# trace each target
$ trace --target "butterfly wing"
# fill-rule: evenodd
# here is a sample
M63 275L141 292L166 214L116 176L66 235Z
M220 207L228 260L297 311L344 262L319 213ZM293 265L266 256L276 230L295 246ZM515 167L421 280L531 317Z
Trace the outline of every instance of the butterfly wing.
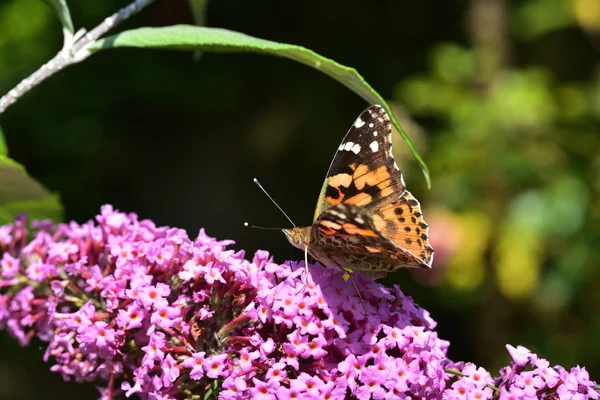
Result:
M391 149L391 125L388 115L380 105L370 107L359 116L343 140L331 164L319 198L311 235L311 246L321 253L336 251L332 244L345 251L344 246L350 246L354 259L361 253L363 262L371 252L376 265L355 265L354 269L379 268L387 272L403 267L431 267L433 251L428 241L428 228L423 218L418 201L406 190L402 175L393 157ZM344 226L351 227L352 217L356 217L355 228L336 230L331 227ZM343 215L347 217L345 224L341 224Z
M342 204L324 210L312 226L309 252L317 259L327 266L338 266L347 271L359 272L376 279L384 276L388 273L402 267L424 267L427 262L408 249L399 246L380 232L371 216L364 207Z
M370 215L377 230L404 252L408 252L412 254L417 265L411 262L410 265L400 265L397 267L427 267L431 268L434 251L429 243L428 232L428 227L423 218L419 203L409 191L405 190L399 199L377 208L370 209Z
M341 203L362 206L368 206L383 205L394 201L404 192L405 188L402 176L393 158L391 150L391 135L392 131L389 117L383 108L377 104L370 107L360 114L344 138L336 153L330 166L319 196L314 218L315 220L326 209Z

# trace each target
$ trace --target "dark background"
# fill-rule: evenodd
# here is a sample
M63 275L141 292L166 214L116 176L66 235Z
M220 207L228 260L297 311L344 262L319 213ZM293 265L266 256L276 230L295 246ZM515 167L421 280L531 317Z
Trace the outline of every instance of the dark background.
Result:
M594 0L352 1L221 1L210 2L205 19L209 26L227 28L274 41L299 44L356 69L388 100L431 170L433 186L428 190L419 168L398 134L393 149L411 192L421 201L436 253L433 271L421 274L402 271L388 275L383 284L397 283L437 320L440 337L451 341L450 358L475 362L494 373L509 361L504 344L523 344L553 364L586 366L595 380L600 379L599 259L600 117L600 11L593 9ZM279 233L242 228L243 221L270 227L288 227L287 221L251 181L256 176L298 225L309 224L324 175L338 144L357 115L368 105L344 86L312 69L285 59L251 54L204 54L195 62L192 53L125 49L101 52L53 76L12 106L0 119L12 157L26 166L31 175L62 198L68 220L84 221L93 218L106 203L161 224L185 228L193 238L202 226L213 237L232 239L250 254L258 248L270 250L279 262L303 257ZM55 54L62 45L61 28L48 9L37 0L1 0L0 5L0 93L5 93ZM36 342L23 350L4 332L0 333L0 399L35 399L50 393L66 398L95 398L93 385L66 384L42 361L43 343ZM159 1L117 29L193 23L186 1ZM127 1L69 1L75 26L92 28Z

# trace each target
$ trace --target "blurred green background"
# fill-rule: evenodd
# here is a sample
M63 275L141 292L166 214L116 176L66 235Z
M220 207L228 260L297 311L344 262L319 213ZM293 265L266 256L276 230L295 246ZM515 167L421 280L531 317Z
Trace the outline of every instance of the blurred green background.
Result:
M440 336L451 341L449 357L479 364L494 373L509 361L504 344L522 344L554 364L586 366L595 380L600 380L600 290L600 223L600 1L594 0L351 1L253 2L222 0L209 3L206 16L208 26L228 28L262 38L301 45L358 70L390 103L430 168L433 185L429 191L415 161L398 134L393 149L409 188L422 203L436 253L433 272L400 271L388 276L383 284L397 283L437 320ZM311 69L284 59L257 55L202 54L198 61L191 53L125 49L101 52L45 81L0 116L11 156L26 166L33 177L62 197L68 219L89 220L105 202L161 224L185 228L193 238L202 226L213 237L235 239L238 248L270 250L279 262L303 257L279 233L244 229L242 223L286 228L287 222L251 181L256 176L298 225L309 224L324 175L337 146L356 116L368 105L342 85ZM1 0L0 5L0 94L4 94L53 55L62 45L60 24L39 0ZM42 361L43 344L37 342L23 350L4 332L0 332L0 399L32 399L51 394L67 398L97 398L93 385L67 384ZM159 1L118 28L193 23L189 7L185 0ZM109 0L98 2L69 0L75 26L91 28L128 1Z

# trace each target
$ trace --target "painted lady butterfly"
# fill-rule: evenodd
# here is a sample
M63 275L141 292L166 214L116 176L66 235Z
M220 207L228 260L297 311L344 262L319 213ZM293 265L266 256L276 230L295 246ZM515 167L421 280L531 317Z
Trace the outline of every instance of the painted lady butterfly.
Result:
M326 266L342 268L346 273L357 272L376 279L400 268L421 267L431 267L434 252L428 241L428 227L423 219L419 203L405 187L402 175L393 157L391 149L391 125L389 117L381 106L375 104L363 112L354 123L340 145L330 167L320 193L312 226L282 230L291 244L304 251Z

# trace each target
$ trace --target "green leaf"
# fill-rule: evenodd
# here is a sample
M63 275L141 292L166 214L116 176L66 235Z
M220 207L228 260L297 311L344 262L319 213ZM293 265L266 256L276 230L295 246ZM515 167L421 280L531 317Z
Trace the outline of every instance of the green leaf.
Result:
M0 156L7 156L8 154L8 149L5 141L3 132L0 126Z
M67 5L66 0L42 0L55 14L60 21L63 27L66 29L72 34L74 33L74 29L69 9Z
M574 26L577 22L573 11L573 3L567 2L563 0L529 0L531 1L522 2L516 7L512 21L513 31L520 37L528 41L539 39L539 37L553 32Z
M264 40L233 31L223 29L182 25L161 28L142 28L126 31L100 40L91 45L90 51L98 51L104 49L123 47L128 47L192 51L233 52L253 52L288 58L316 69L330 76L350 89L369 103L382 105L390 115L391 120L419 163L428 185L430 187L430 176L426 165L417 152L410 139L404 131L387 103L364 79L354 68L347 67L300 46Z
M41 219L49 218L56 222L61 221L63 216L63 210L57 195L52 194L45 189L42 185L27 174L23 166L4 155L0 155L0 224L11 223L15 216L22 213L27 213L30 218Z

